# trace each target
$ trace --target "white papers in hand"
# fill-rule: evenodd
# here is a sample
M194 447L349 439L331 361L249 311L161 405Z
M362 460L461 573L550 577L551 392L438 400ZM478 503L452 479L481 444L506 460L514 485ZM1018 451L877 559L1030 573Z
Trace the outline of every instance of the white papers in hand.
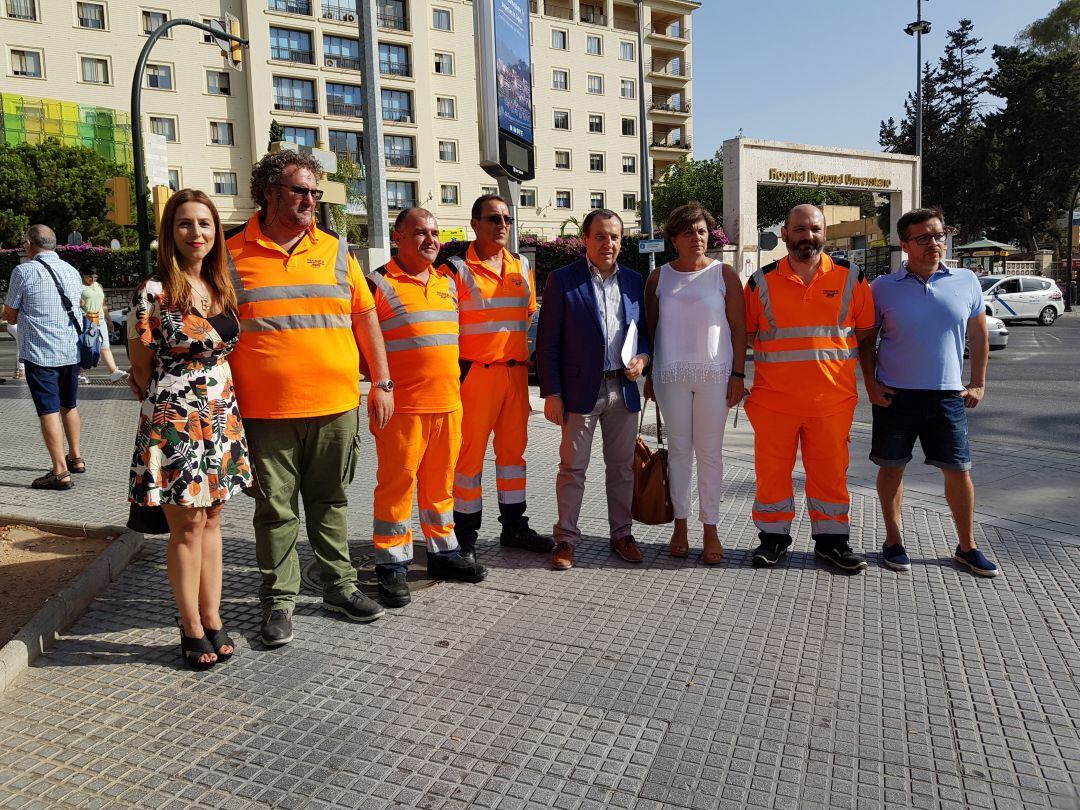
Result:
M638 343L638 333L636 321L630 321L626 332L626 336L621 351L621 359L625 367L628 367L633 359L638 353L637 349Z

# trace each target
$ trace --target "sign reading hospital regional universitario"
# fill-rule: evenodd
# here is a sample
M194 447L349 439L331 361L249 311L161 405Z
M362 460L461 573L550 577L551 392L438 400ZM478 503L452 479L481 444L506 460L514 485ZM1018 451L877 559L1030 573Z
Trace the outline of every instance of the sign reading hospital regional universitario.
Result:
M846 173L819 173L811 171L793 171L769 168L768 181L776 183L827 186L837 186L863 188L888 189L892 187L892 182L889 178L856 176Z
M529 36L529 12L527 0L494 0L494 15L496 67L498 95L498 122L500 129L530 144L534 143L533 134L531 59Z

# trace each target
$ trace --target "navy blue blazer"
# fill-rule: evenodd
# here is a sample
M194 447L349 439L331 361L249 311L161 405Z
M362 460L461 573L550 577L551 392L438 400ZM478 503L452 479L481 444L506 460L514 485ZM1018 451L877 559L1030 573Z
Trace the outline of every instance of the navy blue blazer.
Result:
M535 355L541 397L561 394L567 412L587 414L595 408L602 385L606 351L599 310L587 260L583 258L551 273L547 279L540 311ZM638 333L638 353L652 354L644 308L644 280L637 272L619 265L617 269L623 307L623 326L636 321ZM622 376L623 401L632 413L640 410L639 386Z

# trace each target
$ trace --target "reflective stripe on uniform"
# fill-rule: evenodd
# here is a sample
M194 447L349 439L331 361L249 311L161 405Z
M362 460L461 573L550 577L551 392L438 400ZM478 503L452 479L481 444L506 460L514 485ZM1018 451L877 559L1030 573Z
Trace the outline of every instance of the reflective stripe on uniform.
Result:
M387 332L403 326L420 323L440 322L457 323L457 312L450 310L425 310L414 312L409 312L381 321L380 325L383 331Z
M774 362L825 361L845 361L854 359L858 357L858 348L847 348L845 349L801 349L774 351L769 352L755 351L754 356L755 362L765 363Z
M374 518L373 523L373 534L394 537L408 534L410 530L410 524L407 522L393 522Z
M390 340L385 342L385 348L386 352L392 352L429 347L451 345L457 344L458 340L457 334L433 334Z
M807 497L807 505L808 509L832 517L848 516L851 507L846 503L839 503L820 500L815 498Z
M346 314L304 314L300 315L290 315L270 316L255 318L242 318L240 322L242 332L247 333L302 329L326 329L351 328L352 324L351 316Z
M454 485L463 488L473 488L481 486L482 478L482 473L478 473L472 476L468 476L460 472L455 472Z
M366 277L377 289L382 295L393 312L395 316L400 317L408 315L408 312L397 293L389 282L382 274L376 271L368 274Z
M482 499L467 499L469 500L455 498L454 511L465 514L473 514L482 512Z
M802 338L832 338L845 339L851 337L855 330L851 327L831 326L806 326L804 327L781 327L764 331L758 333L758 339L762 341L783 339Z
M775 513L783 514L784 513L793 513L795 510L794 498L784 500L772 503L762 503L755 500L752 511L764 514Z
M860 272L856 266L848 266L848 275L844 285L841 297L841 305L838 319L838 323L843 324L847 317L854 291Z
M261 301L306 298L337 298L351 301L352 290L348 283L338 285L323 285L322 284L270 286L243 291L237 290L238 303L249 303Z
M753 277L755 284L755 288L762 306L763 312L770 326L770 331L775 331L777 327L774 314L771 307L769 289L766 275L762 270L758 270Z
M526 474L526 465L512 465L502 466L496 465L496 475L498 479L509 480L525 478Z
M817 520L811 519L811 531L812 535L825 534L848 535L850 530L849 524L845 522L833 520Z
M422 524L426 524L434 526L447 526L453 524L453 517L452 512L437 512L433 510L423 509L419 509L419 518Z
M526 493L524 489L517 489L513 490L498 490L497 495L497 499L499 503L508 504L524 503L526 499Z
M511 320L509 321L492 321L473 323L465 323L460 325L460 334L465 335L486 334L515 331L523 331L527 332L530 324L528 320Z
M769 534L776 534L789 535L791 531L791 520L775 521L764 521L755 519L753 524L762 532Z
M455 533L452 531L443 536L427 536L428 552L443 553L459 550L460 546Z
M387 547L376 547L374 555L376 564L397 563L407 563L412 561L413 557L413 550L411 542L402 545Z

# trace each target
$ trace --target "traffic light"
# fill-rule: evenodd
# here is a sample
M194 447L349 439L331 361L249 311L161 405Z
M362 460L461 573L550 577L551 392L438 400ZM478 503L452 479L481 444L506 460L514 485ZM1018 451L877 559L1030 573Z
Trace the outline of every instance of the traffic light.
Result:
M234 40L230 42L230 60L233 67L238 70L242 70L242 59L243 47L241 43ZM241 37L241 28L239 19L231 15L227 15L226 19L228 24L230 35Z
M168 186L161 185L157 185L152 188L152 196L155 224L158 228L163 218L165 206L173 194L173 190Z
M106 199L106 219L118 225L132 225L131 212L131 196L130 183L127 177L113 177L105 181Z

